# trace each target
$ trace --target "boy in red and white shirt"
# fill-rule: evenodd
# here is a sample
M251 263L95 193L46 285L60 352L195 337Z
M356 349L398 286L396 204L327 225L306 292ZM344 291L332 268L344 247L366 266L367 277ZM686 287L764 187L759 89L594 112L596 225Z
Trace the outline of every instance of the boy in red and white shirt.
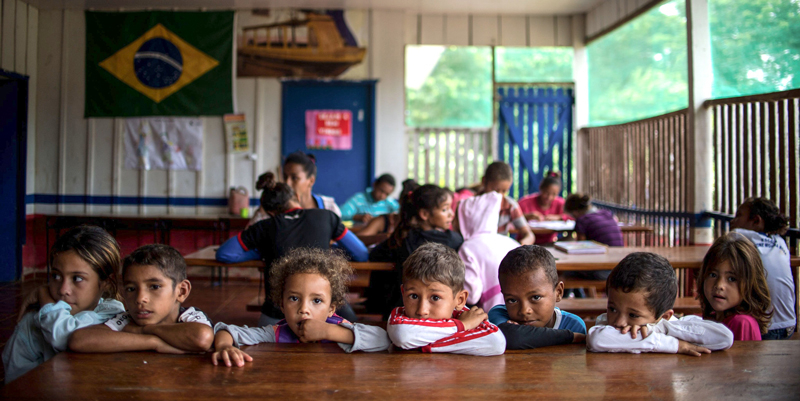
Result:
M465 307L468 291L464 290L465 268L463 263L451 248L437 243L428 243L415 250L403 265L402 285L403 307L398 307L393 310L387 323L387 332L394 345L405 350L419 348L424 352L445 352L483 356L499 355L503 353L506 345L504 336L495 325L489 322L487 313L477 306L470 309Z

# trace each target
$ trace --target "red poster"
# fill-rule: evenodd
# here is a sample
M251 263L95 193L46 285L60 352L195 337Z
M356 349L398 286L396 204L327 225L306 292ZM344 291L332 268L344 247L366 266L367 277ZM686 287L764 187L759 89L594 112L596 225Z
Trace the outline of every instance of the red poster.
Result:
M349 110L306 110L306 147L314 149L345 150L352 150L352 112Z

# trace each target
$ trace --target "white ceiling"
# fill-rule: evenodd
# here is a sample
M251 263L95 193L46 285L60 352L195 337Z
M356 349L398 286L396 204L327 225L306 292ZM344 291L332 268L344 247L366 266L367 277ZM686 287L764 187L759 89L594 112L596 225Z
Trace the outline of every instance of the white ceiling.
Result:
M203 8L214 9L293 8L365 9L380 9L405 10L416 13L431 14L525 14L561 15L585 13L603 0L23 0L39 9L116 9L123 8L132 9L155 8L159 9L168 8L195 9Z

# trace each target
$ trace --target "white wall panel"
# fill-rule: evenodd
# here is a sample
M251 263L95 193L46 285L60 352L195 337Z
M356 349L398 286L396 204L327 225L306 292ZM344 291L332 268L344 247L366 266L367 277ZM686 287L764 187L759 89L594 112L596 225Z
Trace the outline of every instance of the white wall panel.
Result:
M514 46L521 47L526 46L528 41L527 34L527 17L523 16L502 16L500 26L501 34L500 38L502 46Z
M338 78L343 79L350 79L357 80L369 78L369 56L372 49L369 39L369 32L371 28L369 22L369 10L346 10L344 14L345 19L359 46L367 48L367 53L363 62L350 68Z
M465 15L445 15L445 31L444 44L459 46L469 46L469 16Z
M271 171L277 174L280 172L281 158L281 92L281 86L279 81L274 79L259 78L256 83L256 104L255 123L258 134L257 143L259 151L258 155L257 174L254 179L263 172Z
M403 29L401 12L393 11L374 10L373 15L373 24L386 28L374 31L374 42L383 44L376 49L376 55L374 68L375 78L380 78L376 90L376 155L375 174L391 173L399 182L407 177L407 142L404 130L404 55L403 36L396 33ZM394 192L396 196L399 192L399 184Z
M529 16L529 32L530 36L529 40L530 46L554 46L555 42L555 25L554 27L555 19L551 16Z
M421 16L421 44L426 45L440 45L444 44L444 15L431 15L427 14Z
M36 93L36 110L37 116L35 146L36 151L35 164L35 194L56 194L58 190L59 130L61 79L61 44L63 12L59 10L40 10L39 15L38 76L38 87ZM37 206L36 212L40 213Z
M482 46L499 45L499 35L498 16L488 15L490 16L481 15L481 16L472 16L472 45L477 46Z
M26 72L29 77L28 116L27 161L26 172L26 195L35 193L36 144L37 123L37 119L38 61L38 9L31 6L28 9L28 15L26 53ZM33 204L29 204L26 208L26 213L31 214L35 212L35 208Z
M62 53L62 65L66 67L62 72L62 93L61 106L66 118L60 122L61 135L65 135L65 160L61 165L65 167L62 175L63 181L64 194L85 195L86 179L86 169L87 159L93 155L86 155L87 127L87 120L83 118L85 98L85 24L83 11L75 10L65 10L64 41L70 44L68 51Z
M555 46L572 46L572 18L569 16L556 16L556 27L555 31L556 35Z
M28 5L19 0L16 0L15 34L14 38L15 42L14 70L22 74L27 74L26 60L27 42L28 9Z
M587 36L592 37L634 14L640 11L644 7L652 3L652 0L606 0L600 3L587 13L585 20L585 29Z
M0 68L10 71L14 71L15 67L14 59L15 55L16 15L16 4L17 0L3 0L2 7L2 31L0 31Z
M404 30L403 34L404 40L404 44L419 44L418 29L420 18L419 14L413 13L405 13L403 17L404 19ZM373 14L373 23L374 25L375 18ZM373 35L375 34L373 31Z

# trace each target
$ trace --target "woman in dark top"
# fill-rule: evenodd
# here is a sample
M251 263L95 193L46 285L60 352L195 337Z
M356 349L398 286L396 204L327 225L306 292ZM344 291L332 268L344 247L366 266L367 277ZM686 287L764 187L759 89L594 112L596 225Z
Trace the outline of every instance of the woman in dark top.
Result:
M331 240L338 242L356 261L367 261L367 251L362 242L343 225L340 218L331 211L323 209L302 209L291 187L283 183L276 183L272 173L267 173L267 181L261 196L261 207L271 218L260 221L225 242L216 253L216 259L221 262L232 263L258 259L263 259L266 264L265 275L265 286L268 286L270 268L273 262L294 248L307 247L323 249L329 249ZM268 297L262 307L262 316L259 322L259 326L276 323L284 317L278 306L273 304ZM355 322L355 315L349 305L345 305L337 311L338 315Z
M414 250L428 242L436 242L447 246L457 251L463 242L463 238L459 232L448 230L455 215L451 206L453 195L450 190L429 184L421 186L409 193L402 193L401 198L400 220L391 237L376 246L369 254L369 261L388 262L395 262L395 272L373 272L370 277L366 306L370 313L381 313L387 317L394 306L400 306L401 297L400 288L402 265Z

